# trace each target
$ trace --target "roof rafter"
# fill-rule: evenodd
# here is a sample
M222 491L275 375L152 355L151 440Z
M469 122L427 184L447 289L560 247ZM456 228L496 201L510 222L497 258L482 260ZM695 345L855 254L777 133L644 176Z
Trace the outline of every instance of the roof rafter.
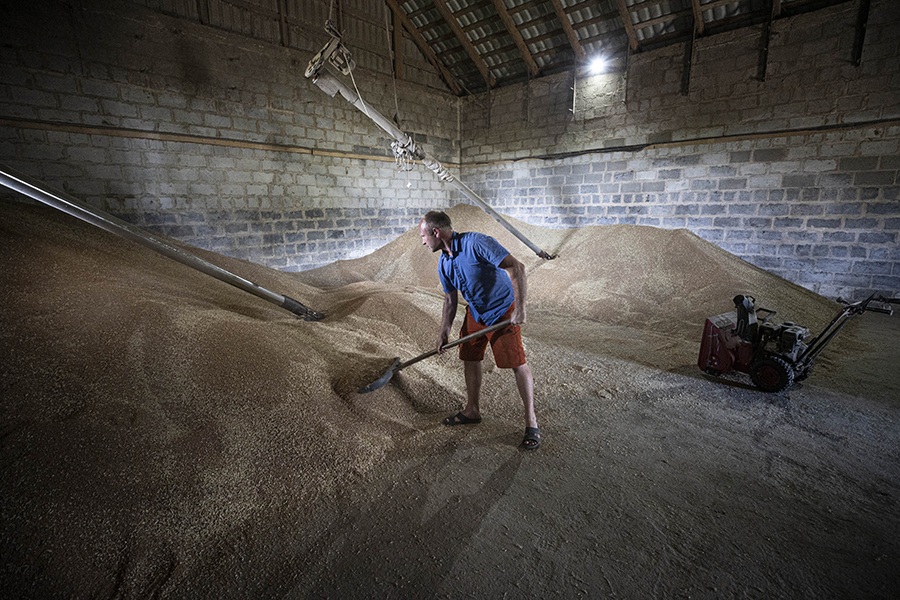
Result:
M518 49L520 55L527 67L529 74L533 77L539 73L539 69L530 52L515 23L507 10L503 0L492 0L497 12Z
M705 23L702 14L700 0L691 0L691 4L694 22L694 30L697 35L703 35L705 28Z
M495 87L497 82L489 68L459 24L457 20L448 7L445 0L433 0L434 5L441 14L448 25L454 32L458 40L470 58L475 64L482 76L489 89Z
M441 77L455 95L462 95L463 89L462 84L449 71L437 57L427 42L399 5L397 0L384 0L391 9L400 19L405 29L409 32L417 46L426 58L436 69Z
M637 51L640 46L639 42L636 36L636 32L631 17L631 13L624 0L616 0L616 5L618 9L627 35L629 40L630 46L633 51Z
M561 24L568 41L578 60L584 61L586 57L584 50L576 33L573 28L568 16L559 0L550 0L557 17Z

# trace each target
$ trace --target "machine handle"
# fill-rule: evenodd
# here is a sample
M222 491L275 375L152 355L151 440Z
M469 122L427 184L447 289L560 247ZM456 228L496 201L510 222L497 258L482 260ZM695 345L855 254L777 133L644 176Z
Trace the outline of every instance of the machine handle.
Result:
M875 312L891 315L893 314L893 308L890 306L878 306L868 305L865 310Z
M759 322L764 324L773 316L778 313L776 311L760 307L756 309L756 313L763 312L769 313Z

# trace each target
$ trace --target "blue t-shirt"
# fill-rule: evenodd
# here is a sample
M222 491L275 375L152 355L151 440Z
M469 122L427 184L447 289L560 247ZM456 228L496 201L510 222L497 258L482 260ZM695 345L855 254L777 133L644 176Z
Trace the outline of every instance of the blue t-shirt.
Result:
M438 267L440 280L446 294L458 289L469 305L473 318L478 322L487 326L493 325L504 315L513 303L515 298L511 280L505 271L497 266L509 253L497 240L487 235L475 232L455 233L450 241L454 256L450 257L446 252L442 252Z

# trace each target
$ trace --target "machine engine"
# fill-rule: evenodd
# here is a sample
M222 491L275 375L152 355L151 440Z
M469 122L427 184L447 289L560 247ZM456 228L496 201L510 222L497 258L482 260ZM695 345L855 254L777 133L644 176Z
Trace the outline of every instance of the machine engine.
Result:
M764 351L781 356L795 363L807 348L805 341L811 336L808 328L796 325L790 321L780 324L762 323L759 328L761 346Z

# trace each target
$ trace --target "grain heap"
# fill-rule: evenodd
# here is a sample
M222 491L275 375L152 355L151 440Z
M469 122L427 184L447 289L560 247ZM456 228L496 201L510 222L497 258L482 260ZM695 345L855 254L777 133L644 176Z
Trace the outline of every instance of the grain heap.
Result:
M143 248L47 208L4 202L0 207L0 274L4 278L0 334L3 407L3 539L15 541L7 564L51 568L42 544L53 539L52 571L69 573L71 590L97 589L91 582L117 571L117 549L128 543L132 557L161 543L185 556L199 555L217 535L288 509L314 519L315 501L379 462L398 440L415 438L457 407L465 394L460 367L451 356L421 362L377 393L357 397L355 390L381 375L395 356L411 358L433 347L443 299L435 271L437 257L421 246L415 218L401 237L367 257L293 275L196 249L196 254L260 285L329 314L321 323L302 322L279 308ZM790 308L785 316L819 330L832 314L834 304L745 263L688 232L625 226L552 231L515 222L535 244L560 256L552 262L540 261L481 210L461 204L450 211L456 231L478 230L498 238L529 270L530 318L524 334L538 336L565 321L569 342L579 339L578 327L600 324L674 337L695 348L704 317L728 310L735 292L753 292L764 304Z

